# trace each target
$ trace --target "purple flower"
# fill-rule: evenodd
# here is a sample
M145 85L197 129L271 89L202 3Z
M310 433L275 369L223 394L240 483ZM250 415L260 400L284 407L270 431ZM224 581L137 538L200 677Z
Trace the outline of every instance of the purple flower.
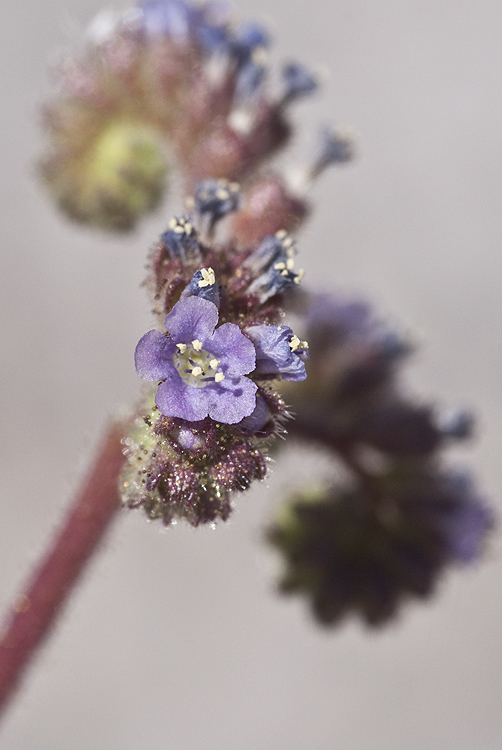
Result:
M256 374L264 378L277 378L281 377L286 380L299 381L306 379L306 371L303 359L307 355L308 344L298 338L288 326L280 325L281 326L260 325L246 328L245 333L253 341L256 351Z
M244 335L236 324L226 323L215 330L219 315L217 307L210 301L197 296L191 296L178 302L165 318L166 334L153 330L144 335L136 347L135 362L137 373L143 378L150 381L161 380L156 396L156 404L162 415L181 418L191 422L201 421L208 416L219 422L233 424L252 414L256 404L256 384L244 376L254 370L256 358L253 344Z

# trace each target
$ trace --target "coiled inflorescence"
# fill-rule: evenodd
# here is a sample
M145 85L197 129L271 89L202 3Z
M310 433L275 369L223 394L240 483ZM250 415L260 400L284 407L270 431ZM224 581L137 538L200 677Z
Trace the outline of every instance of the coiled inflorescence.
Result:
M309 298L299 290L303 273L296 268L293 233L309 212L306 189L328 165L346 163L353 155L352 138L345 132L324 127L310 163L286 177L262 167L290 138L289 104L317 89L316 76L294 60L284 64L278 94L267 93L269 35L257 23L232 27L217 2L193 6L183 0L145 0L128 12L97 17L90 29L84 51L61 66L62 95L44 110L50 146L40 171L59 204L74 219L112 230L128 230L161 200L169 169L177 174L188 212L172 218L149 255L147 285L158 327L143 336L135 349L136 372L150 384L124 445L127 464L121 480L123 502L169 524L181 517L194 525L229 518L232 492L244 490L266 474L269 447L293 412L287 431L297 438L327 447L350 480L297 491L280 513L268 536L286 562L281 590L306 594L319 620L332 624L351 611L373 625L394 616L406 595L425 596L432 591L439 573L451 562L469 562L478 556L494 519L464 474L444 468L441 451L448 443L468 437L473 422L466 412L442 412L409 399L402 389L397 370L410 349L408 342L377 320L367 304L320 295ZM282 320L289 299L294 301L294 313L306 312L304 333L311 347Z
M135 356L136 370L143 379L157 383L124 445L129 460L122 482L124 502L130 507L143 506L150 517L160 517L168 524L178 516L195 525L229 516L231 491L246 489L253 480L265 477L268 443L281 432L287 413L284 401L273 385L278 380L300 381L306 377L307 342L301 340L281 321L285 293L298 285L302 274L294 272L294 243L285 231L265 238L258 248L239 249L233 243L205 245L200 236L238 206L238 190L224 181L206 181L196 190L192 215L174 218L152 251L148 284L162 329L150 330L138 343Z
M48 152L41 164L41 174L59 205L72 219L113 230L130 230L143 215L157 206L162 197L170 168L175 166L187 194L192 193L198 181L223 177L241 181L255 173L259 166L289 140L291 128L287 109L291 102L315 90L316 78L298 63L288 64L283 70L281 91L273 98L266 92L268 35L259 24L243 24L235 30L217 5L212 2L195 7L181 0L148 0L123 13L99 15L91 25L83 52L64 61L59 67L60 95L44 109L44 117L48 138Z
M306 331L310 342L309 379L286 392L296 417L289 432L329 447L352 477L349 481L298 491L284 507L269 530L269 540L282 554L285 566L280 589L286 593L303 593L310 601L316 617L325 624L334 624L350 613L357 614L369 625L381 625L397 613L403 601L410 596L425 597L431 594L441 572L451 563L470 563L479 557L494 519L492 511L479 496L466 472L444 468L441 452L451 441L468 437L472 420L465 411L445 413L407 399L398 376L399 366L411 349L407 341L376 318L367 304L318 294L311 299L306 318Z

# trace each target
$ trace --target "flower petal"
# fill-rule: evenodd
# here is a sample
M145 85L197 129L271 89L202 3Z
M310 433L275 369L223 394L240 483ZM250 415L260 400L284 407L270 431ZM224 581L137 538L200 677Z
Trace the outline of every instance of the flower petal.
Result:
M215 327L218 321L219 314L217 306L208 300L195 296L191 296L178 302L166 317L165 322L166 329L170 334L175 343L187 343L195 339L199 339L203 342L212 336Z
M174 343L162 333L157 330L151 330L144 335L137 344L135 352L135 365L138 375L144 379L150 381L162 380L169 376L172 371L175 371L172 362L172 358L174 351Z
M233 375L243 375L253 371L256 364L256 359L255 348L252 342L245 336L237 325L232 323L225 323L216 330L208 347L210 347L211 353L221 360L222 365L221 368L227 377Z
M256 404L256 397L257 385L247 377L235 377L233 378L228 378L214 386L204 389L205 393L209 396L209 416L216 421L229 424L234 424L240 422L243 418L248 416L254 411Z
M209 409L208 402L208 389L196 389L183 382L183 380L177 375L168 380L160 385L157 391L155 402L161 413L167 416L180 418L190 422L202 421L208 414Z

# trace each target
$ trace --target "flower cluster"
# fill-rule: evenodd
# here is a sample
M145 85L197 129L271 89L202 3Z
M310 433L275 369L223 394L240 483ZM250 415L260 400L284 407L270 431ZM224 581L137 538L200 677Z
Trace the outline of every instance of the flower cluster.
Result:
M303 593L310 599L316 617L325 624L335 623L351 612L360 615L369 625L380 625L395 615L403 601L409 596L428 597L440 574L449 563L470 563L479 556L494 520L492 512L477 494L467 474L442 467L440 452L450 441L468 437L472 420L466 412L442 412L405 398L398 376L398 366L411 348L400 335L377 320L366 303L319 295L311 300L305 322L310 344L309 379L287 393L297 418L289 430L299 437L327 445L350 472L352 481L297 495L286 505L269 531L269 539L283 554L286 566L280 589L288 593Z
M147 0L123 13L101 13L90 26L85 47L79 55L64 60L59 67L60 95L45 108L44 118L50 147L40 166L43 177L59 205L72 219L114 230L130 230L140 217L157 206L163 194L169 170L174 166L182 177L186 193L191 195L197 182L211 177L242 181L255 173L258 167L289 140L291 129L288 112L291 102L317 89L316 79L303 65L287 62L282 71L280 91L272 98L266 93L268 33L259 24L247 23L234 29L219 5L209 3L195 7L181 0ZM324 148L323 165L351 158L349 141L344 153ZM284 209L292 198L283 199Z
M205 181L195 191L192 215L173 219L153 250L148 281L162 329L149 330L136 346L135 361L137 373L145 380L157 383L155 394L148 397L147 413L139 417L125 446L129 461L122 482L124 502L131 507L143 506L150 517L161 517L166 525L179 516L195 525L221 518L226 519L230 511L229 492L246 489L253 479L265 477L268 442L281 432L288 411L273 384L280 380L300 381L306 378L307 342L300 340L287 325L279 324L287 290L298 285L302 275L294 270L294 242L283 230L264 239L257 248L243 250L232 244L206 245L200 237L212 233L219 221L239 206L237 190L225 181Z
M254 22L233 27L219 3L208 2L193 6L183 0L145 0L126 12L101 14L91 25L83 51L60 66L61 94L44 110L49 149L41 165L42 176L60 206L75 220L112 230L129 230L161 200L169 172L179 180L187 212L173 218L150 251L146 283L157 324L136 345L135 363L138 376L150 383L123 448L128 461L120 482L123 502L169 524L181 517L193 525L229 518L232 492L244 490L266 474L269 449L287 421L290 435L327 447L350 481L330 485L315 494L309 487L286 504L268 535L287 563L281 589L307 594L320 621L332 624L351 611L373 625L392 617L406 595L427 596L445 565L476 559L494 519L465 476L444 468L441 451L454 440L467 438L473 423L469 413L445 412L409 399L402 388L397 370L410 349L409 343L375 317L367 303L318 295L310 298L299 289L304 272L295 268L296 247L291 235L310 212L306 188L328 165L346 163L354 153L350 135L324 127L311 162L288 177L271 171L267 161L290 140L290 103L316 90L317 78L299 62L289 61L282 68L279 91L272 96L267 88L269 39L266 30ZM304 340L283 321L287 310L305 314Z

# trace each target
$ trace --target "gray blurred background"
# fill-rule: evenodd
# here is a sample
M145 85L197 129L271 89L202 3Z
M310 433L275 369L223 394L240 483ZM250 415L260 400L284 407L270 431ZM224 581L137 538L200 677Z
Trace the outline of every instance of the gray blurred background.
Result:
M7 750L305 750L499 750L502 745L502 564L500 543L495 536L486 560L473 569L448 575L431 605L409 605L399 622L376 635L351 621L335 632L317 629L301 601L277 599L273 589L274 557L260 542L272 505L293 482L292 466L305 479L323 468L323 457L290 450L265 483L238 499L231 523L197 531L179 526L164 532L140 514L123 512L31 673L3 728L0 745ZM360 155L353 165L329 172L315 188L317 211L298 243L308 285L332 285L367 295L386 314L420 332L424 346L407 371L410 388L438 401L475 408L479 417L478 440L451 459L474 468L484 492L501 508L502 322L501 135L502 5L494 0L394 0L291 3L286 0L240 0L240 17L270 20L276 43L274 56L325 65L332 72L319 97L296 108L302 130L289 163L307 153L319 120L355 127ZM1 9L1 294L1 408L0 603L7 606L62 515L107 419L118 405L134 401L140 384L132 365L133 346L151 324L145 294L139 288L146 250L179 206L174 204L147 221L133 238L114 239L67 224L35 181L33 164L41 143L36 109L50 90L46 69L52 50L74 44L101 0L19 0Z

